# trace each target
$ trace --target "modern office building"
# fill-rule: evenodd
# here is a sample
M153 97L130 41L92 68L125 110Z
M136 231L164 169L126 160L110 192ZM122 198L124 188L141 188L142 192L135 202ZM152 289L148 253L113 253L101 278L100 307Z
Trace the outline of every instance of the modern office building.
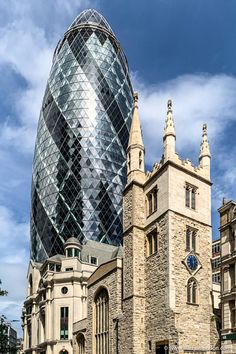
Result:
M47 84L39 120L33 166L31 222L31 258L36 261L40 261L59 253L63 253L63 243L74 234L81 242L91 240L114 245L120 245L122 238L122 192L126 182L126 156L133 104L133 93L130 81L127 60L121 47L111 28L103 16L94 10L85 10L76 18L55 49L51 71Z
M13 329L11 323L13 321L8 322L5 316L1 315L0 318L0 354L11 354L16 353L18 348L17 341L17 333L15 329Z
M221 346L222 354L236 353L236 203L233 201L227 201L223 198L223 205L219 208L220 220L220 231L221 253L221 303L222 319L221 342Z
M17 350L17 334L16 330L12 328L10 324L8 324L7 329L8 342L9 350L6 354L10 354L15 351Z

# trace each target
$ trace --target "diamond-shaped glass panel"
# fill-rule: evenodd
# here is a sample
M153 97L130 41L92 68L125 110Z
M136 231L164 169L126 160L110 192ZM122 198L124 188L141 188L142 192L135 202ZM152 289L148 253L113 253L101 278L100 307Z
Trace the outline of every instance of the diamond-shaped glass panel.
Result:
M129 77L128 67L125 56L108 23L101 15L94 10L87 10L75 19L63 40L59 42L55 52L53 62L40 113L33 168L31 222L31 256L35 261L40 261L57 253L63 253L63 243L73 234L82 242L87 239L91 239L116 245L120 244L122 240L122 193L126 180L126 152L131 121L131 114L133 106L133 93Z

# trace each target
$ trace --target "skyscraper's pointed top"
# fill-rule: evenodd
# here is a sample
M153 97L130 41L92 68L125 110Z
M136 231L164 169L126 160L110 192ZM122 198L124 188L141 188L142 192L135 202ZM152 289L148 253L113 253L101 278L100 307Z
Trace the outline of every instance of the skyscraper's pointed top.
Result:
M129 139L128 147L130 147L132 145L139 145L143 146L143 144L141 128L138 111L138 92L134 93L134 108L132 121Z
M172 115L172 101L173 100L169 99L167 105L167 117L165 122L164 135L164 139L169 135L176 137L174 122Z
M202 133L202 140L200 148L200 152L199 159L203 158L205 156L211 157L209 144L208 140L207 131L207 124L203 124Z
M71 25L69 29L80 25L87 24L95 25L103 28L110 32L110 33L114 34L110 26L104 17L94 9L86 9L78 16L76 18Z

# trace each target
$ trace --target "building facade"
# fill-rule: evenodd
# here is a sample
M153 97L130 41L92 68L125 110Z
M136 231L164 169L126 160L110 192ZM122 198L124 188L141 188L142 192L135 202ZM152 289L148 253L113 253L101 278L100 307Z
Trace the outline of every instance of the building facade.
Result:
M127 184L124 191L123 206L123 248L104 244L94 241L88 241L82 246L74 236L65 242L65 254L52 256L42 263L30 262L28 277L28 295L24 305L24 353L41 354L160 354L200 352L204 354L219 354L219 340L212 296L212 258L210 155L206 126L204 124L198 166L194 167L189 160L181 160L175 150L176 135L172 113L172 103L168 100L168 110L164 133L164 150L162 160L153 166L152 172L144 172L144 149L138 112L138 98L135 93L133 118L127 152Z
M220 220L220 231L221 253L221 297L222 319L221 345L222 349L222 354L231 353L236 353L236 204L233 200L228 202L223 198L223 205L219 208Z
M126 57L111 28L103 16L94 10L86 10L77 17L56 47L52 66L43 101L39 120L33 167L32 191L31 226L31 259L38 262L57 254L63 253L63 244L70 235L74 234L82 242L90 239L114 245L120 245L122 238L122 194L126 181L126 152L131 122L131 115L133 107L133 94Z
M212 275L213 293L213 297L214 309L219 309L220 307L221 286L221 258L220 243L220 239L217 239L212 241Z
M124 229L123 240L123 263L122 268L118 261L114 260L108 264L100 266L88 280L88 314L83 331L86 341L85 354L105 354L109 353L142 354L153 353L157 354L176 353L219 353L219 340L211 298L212 284L211 254L212 250L211 217L210 153L206 128L204 124L198 167L194 167L189 160L182 161L175 150L175 130L172 115L172 102L168 101L168 110L164 133L164 151L162 160L154 166L152 171L146 173L144 169L144 148L138 114L137 96L135 96L135 105L127 155L128 182L124 191L123 216ZM74 328L74 344L81 333L79 321Z
M92 275L99 265L109 261L114 258L119 257L120 248L110 245L103 244L90 240L82 246L76 238L70 237L63 246L65 251L63 255L56 255L47 259L42 263L37 263L31 260L29 266L27 278L28 280L28 290L26 299L24 303L23 320L24 343L23 344L24 353L41 354L72 354L73 350L73 324L79 321L84 320L87 316L87 283L90 276ZM84 345L84 336L81 334L78 341L78 345L81 349Z
M190 160L181 160L175 149L176 134L172 111L172 103L169 99L163 137L163 155L160 162L154 164L152 171L145 172L145 153L138 110L138 95L132 93L127 64L124 54L109 25L103 17L94 10L85 10L73 23L57 46L40 116L34 161L32 192L31 235L31 258L28 271L28 290L23 313L24 341L24 354L155 354L186 353L219 354L219 340L214 309L212 278L211 188L210 169L211 156L207 135L207 125L203 126L198 166L193 166ZM122 239L124 247L118 246ZM121 218L123 208L123 222Z

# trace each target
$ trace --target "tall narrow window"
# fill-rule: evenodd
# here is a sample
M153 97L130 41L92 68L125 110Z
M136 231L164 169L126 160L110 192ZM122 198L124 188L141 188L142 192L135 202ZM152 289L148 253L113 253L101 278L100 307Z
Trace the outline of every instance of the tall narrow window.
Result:
M150 215L157 210L158 206L158 189L156 185L147 195L148 203L148 215Z
M197 230L192 228L188 226L187 225L186 232L186 251L191 251L196 252L197 248Z
M61 307L60 310L60 316L61 314L60 321L60 338L61 340L66 339L68 339L68 322L69 308L67 307Z
M191 288L190 284L188 284L187 289L187 302L190 303L191 303Z
M197 300L197 286L196 282L193 282L192 289L192 303L195 304L196 304Z
M80 332L77 338L78 348L78 354L85 354L85 338L83 334L81 333Z
M189 251L190 251L190 230L188 227L186 230L186 250Z
M149 256L158 252L158 235L156 230L154 230L148 234L147 237L148 246L147 251L147 255Z
M149 214L153 213L152 212L152 193L150 193L149 196Z
M196 249L196 230L193 230L192 233L192 251L194 251L195 253Z
M187 285L187 303L192 304L197 304L197 283L195 279L194 278L190 278Z
M96 354L109 354L109 298L107 290L103 288L98 294L95 299L95 317L96 315L95 322L95 336L96 350Z
M196 209L196 201L197 187L194 186L190 184L186 183L185 188L185 206L194 210Z
M153 252L156 253L157 253L158 249L158 243L157 236L157 232L154 232L153 237Z
M185 201L186 207L190 207L190 191L189 187L186 187L186 191L185 194L186 192Z
M155 188L153 193L153 197L154 201L153 200L154 204L154 211L158 210L157 209L157 188Z
M235 328L236 324L235 309L235 300L230 300L229 302L230 316L231 328Z
M149 250L148 255L151 255L153 252L153 238L151 232L148 236L148 244Z
M196 190L194 189L192 189L191 194L191 208L194 209L196 208L196 197L195 199L196 194Z

